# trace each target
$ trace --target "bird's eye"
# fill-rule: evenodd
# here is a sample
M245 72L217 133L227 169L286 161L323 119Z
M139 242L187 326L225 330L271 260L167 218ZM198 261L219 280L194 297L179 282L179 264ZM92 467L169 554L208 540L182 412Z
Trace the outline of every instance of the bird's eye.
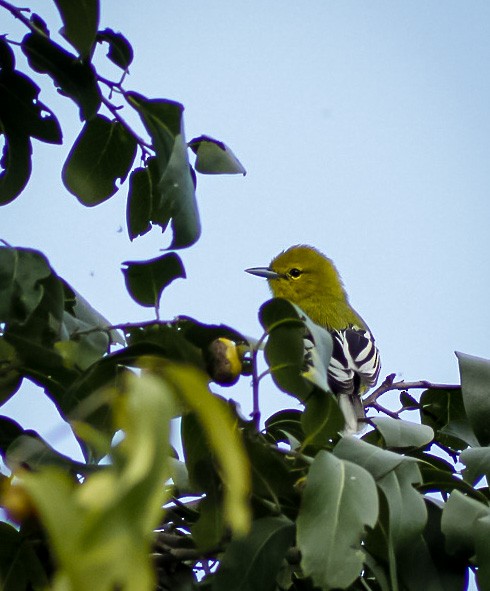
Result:
M300 277L302 273L303 272L299 269L297 268L293 268L289 270L289 273L288 273L291 278L296 279Z

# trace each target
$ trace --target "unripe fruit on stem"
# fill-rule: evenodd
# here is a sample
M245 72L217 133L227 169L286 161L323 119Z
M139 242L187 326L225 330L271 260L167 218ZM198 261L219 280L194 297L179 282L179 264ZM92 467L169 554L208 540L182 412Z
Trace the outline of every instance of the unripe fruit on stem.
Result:
M224 337L220 337L211 342L206 351L206 356L207 370L213 381L222 386L229 386L233 385L237 382L242 370L242 363L237 345L232 341Z

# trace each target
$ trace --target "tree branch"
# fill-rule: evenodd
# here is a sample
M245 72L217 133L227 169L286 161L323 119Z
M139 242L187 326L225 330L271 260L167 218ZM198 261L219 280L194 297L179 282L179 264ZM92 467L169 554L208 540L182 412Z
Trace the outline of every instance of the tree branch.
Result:
M38 28L22 13L25 12L31 12L30 8L20 8L15 6L11 4L5 0L0 0L0 7L4 8L11 13L14 17L18 19L28 28L33 32L40 32Z
M433 383L426 380L422 380L411 382L407 382L403 381L397 382L394 381L396 374L390 374L385 379L381 385L375 390L363 401L365 407L371 407L375 408L376 401L379 397L387 392L395 390L400 391L406 391L410 389L457 389L461 387L458 385Z

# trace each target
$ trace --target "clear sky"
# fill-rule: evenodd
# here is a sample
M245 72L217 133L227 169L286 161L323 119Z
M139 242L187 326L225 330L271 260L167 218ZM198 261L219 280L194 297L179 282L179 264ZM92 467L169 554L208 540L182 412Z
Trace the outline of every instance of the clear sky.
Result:
M369 324L378 341L383 363L382 376L394 372L403 380L459 381L455 350L490 357L489 255L490 251L490 2L443 1L279 0L236 2L225 0L147 0L143 3L104 1L100 28L109 27L128 36L136 52L126 86L152 98L170 98L184 103L187 140L204 133L226 142L246 167L247 177L198 177L198 198L203 227L202 240L181 254L189 279L176 281L164 292L161 314L164 319L183 313L208 323L226 323L248 335L259 336L258 308L269 296L265 282L242 272L247 267L265 265L281 250L295 243L313 244L337 262L353 304ZM126 292L120 267L121 261L154 258L171 240L156 230L131 244L125 228L126 187L104 205L86 210L62 187L60 167L80 127L76 107L53 91L49 80L39 77L44 101L59 115L67 142L61 147L34 144L34 174L22 197L0 211L0 237L15 245L41 249L48 257L53 267L113 323L149 320L153 314L134 303ZM54 429L56 417L46 406L42 392L28 387L1 410L46 435L60 448L67 447L67 439ZM266 380L261 389L265 417L280 407L295 406L295 400L278 394ZM243 377L238 388L226 391L250 412L250 381ZM0 27L19 39L24 29L2 11ZM62 26L56 17L49 23L53 32Z

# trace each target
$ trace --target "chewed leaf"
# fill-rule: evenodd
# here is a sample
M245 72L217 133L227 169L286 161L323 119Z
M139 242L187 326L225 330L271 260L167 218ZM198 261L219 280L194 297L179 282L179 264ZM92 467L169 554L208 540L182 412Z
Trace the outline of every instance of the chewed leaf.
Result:
M246 174L246 170L229 147L225 144L206 135L203 135L190 141L189 146L196 155L195 169L199 172L205 174Z
M125 276L126 284L129 293L134 300L141 305L147 307L157 307L163 290L174 280L178 278L185 278L185 271L180 258L176 253L169 253L160 257L146 261L127 261L122 264L127 266L122 270Z
M111 197L118 189L116 181L125 179L133 162L136 152L136 139L123 125L116 121L111 121L103 116L99 115L91 120L86 122L71 151L63 168L62 177L65 185L71 193L75 195L81 203L87 206L97 205Z

